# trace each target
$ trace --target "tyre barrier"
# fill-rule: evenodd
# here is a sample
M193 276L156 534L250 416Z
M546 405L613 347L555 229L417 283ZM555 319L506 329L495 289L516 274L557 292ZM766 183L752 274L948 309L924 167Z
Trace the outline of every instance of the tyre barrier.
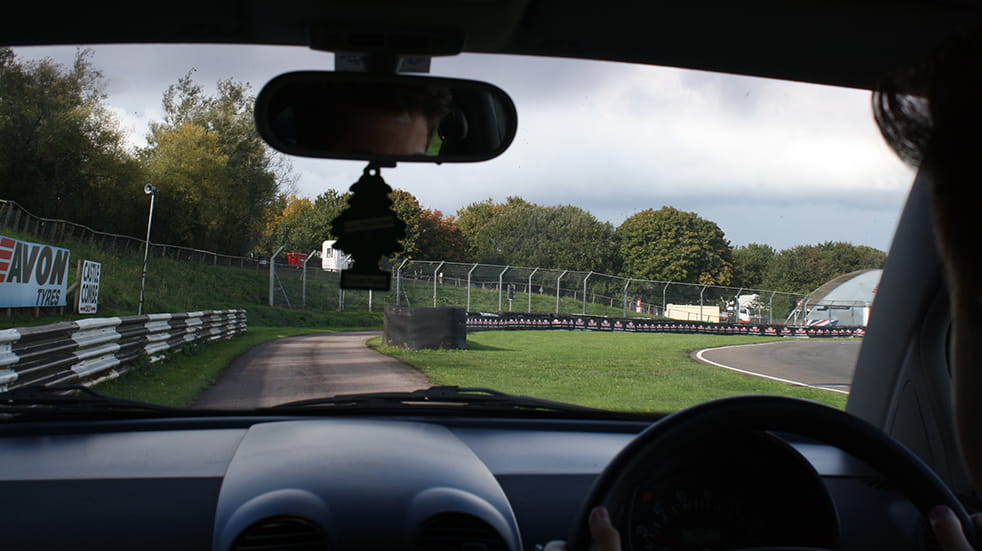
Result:
M246 310L237 309L174 313L152 314L124 317L92 318L33 327L0 330L0 391L28 385L82 384L90 386L116 378L129 369L134 361L145 357L152 363L162 360L167 353L179 351L191 343L208 342L226 339L245 332L247 325Z
M472 312L467 314L467 331L492 330L577 330L623 332L711 334L824 338L863 337L867 331L861 327L796 327L762 324L728 324L645 318L615 318L598 316L567 314L525 314Z
M383 343L387 346L398 346L412 350L435 349L467 349L466 314L464 308L450 307L441 307L433 308L384 306Z

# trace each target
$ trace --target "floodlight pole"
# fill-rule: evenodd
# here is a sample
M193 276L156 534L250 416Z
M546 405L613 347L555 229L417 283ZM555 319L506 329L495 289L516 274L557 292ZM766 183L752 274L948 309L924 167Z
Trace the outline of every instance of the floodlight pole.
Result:
M528 313L531 313L532 305L532 290L531 292L532 279L535 274L539 269L537 266L530 275L528 279L528 285L527 289L528 295Z
M151 196L145 244L145 250L141 280L141 286L138 309L138 315L142 315L142 311L145 297L145 285L148 269L148 265L150 238L155 201L155 197L157 192L157 188L151 184L147 184L144 189L145 193Z

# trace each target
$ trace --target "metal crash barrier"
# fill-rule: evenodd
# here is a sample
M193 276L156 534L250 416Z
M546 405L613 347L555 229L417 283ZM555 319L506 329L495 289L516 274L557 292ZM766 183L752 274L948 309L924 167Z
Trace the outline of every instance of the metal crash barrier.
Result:
M467 331L486 330L579 330L623 332L683 333L800 337L863 337L867 331L863 327L795 327L761 324L731 324L698 322L642 318L615 318L589 315L488 313L470 312L467 316Z
M89 386L118 377L130 368L134 361L144 357L152 363L163 359L167 353L178 351L192 343L209 342L228 338L245 332L247 324L246 310L236 309L86 319L70 322L60 322L42 326L0 330L0 391L27 385L85 384Z

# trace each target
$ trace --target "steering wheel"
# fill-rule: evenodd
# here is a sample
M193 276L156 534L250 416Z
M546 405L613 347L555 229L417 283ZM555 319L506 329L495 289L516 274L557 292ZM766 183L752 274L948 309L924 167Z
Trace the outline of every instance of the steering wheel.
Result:
M809 401L775 396L741 396L710 401L667 416L646 429L615 457L594 484L579 515L568 549L575 551L587 551L591 540L588 527L588 515L593 508L603 505L611 511L613 522L623 536L630 534L626 516L615 512L626 510L624 498L640 485L651 465L661 453L696 435L728 430L775 431L797 434L835 446L863 461L891 482L926 516L931 508L940 504L949 506L960 520L969 542L975 544L973 525L965 508L952 492L931 469L909 450L865 421L839 410ZM802 549L792 546L753 549Z

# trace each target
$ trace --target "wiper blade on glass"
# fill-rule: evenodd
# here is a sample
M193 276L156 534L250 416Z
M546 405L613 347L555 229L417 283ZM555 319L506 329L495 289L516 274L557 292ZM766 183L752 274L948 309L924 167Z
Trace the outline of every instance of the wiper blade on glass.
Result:
M67 410L92 412L97 410L157 412L169 412L180 411L178 408L113 397L101 394L83 385L71 385L33 386L20 387L0 392L0 413L44 413Z
M549 411L567 413L609 414L610 411L537 398L509 394L486 388L474 387L437 386L410 392L384 392L338 395L330 397L293 401L274 406L270 409L298 408L318 406L328 406L370 408L376 407L389 408L401 405L418 405L451 406L470 408L512 410Z

